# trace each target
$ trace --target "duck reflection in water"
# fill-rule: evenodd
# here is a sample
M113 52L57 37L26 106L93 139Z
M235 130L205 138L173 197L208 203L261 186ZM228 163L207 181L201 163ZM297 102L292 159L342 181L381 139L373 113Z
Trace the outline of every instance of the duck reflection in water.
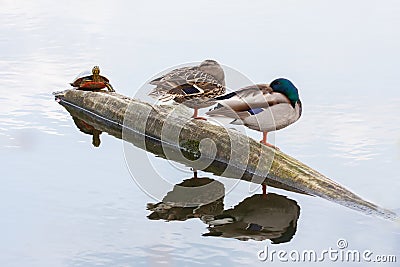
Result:
M225 192L224 185L218 181L205 177L197 178L197 172L194 172L194 177L187 179L180 183L174 186L173 190L168 193L163 199L162 201L156 204L152 203L147 203L147 209L153 212L146 217L152 220L159 220L161 219L169 221L175 220L184 221L193 218L199 218L203 216L215 216L223 212L224 207L223 203Z
M148 203L146 208L153 212L147 216L150 220L183 221L194 218L198 218L208 225L208 232L202 236L208 236L238 239L242 241L253 240L260 241L269 239L275 244L289 242L293 237L297 229L297 223L300 213L300 208L296 201L289 199L284 196L273 193L269 193L267 198L262 194L256 194L245 199L232 209L224 210L224 197L225 189L223 184L211 178L198 178L195 171L194 176L176 185L158 204Z
M300 208L295 201L281 195L269 193L267 199L261 194L256 194L245 199L233 208L224 211L220 214L215 216L202 216L201 220L205 223L209 225L208 229L208 233L203 234L203 236L215 236L227 238L233 238L244 241L251 239L258 241L269 239L275 244L289 242L295 234L297 227L297 223L300 212Z
M94 127L86 122L74 116L72 116L73 120L75 124L79 129L82 132L86 134L92 135L92 143L94 147L99 147L101 142L100 137L100 133L101 135L102 131L98 130Z

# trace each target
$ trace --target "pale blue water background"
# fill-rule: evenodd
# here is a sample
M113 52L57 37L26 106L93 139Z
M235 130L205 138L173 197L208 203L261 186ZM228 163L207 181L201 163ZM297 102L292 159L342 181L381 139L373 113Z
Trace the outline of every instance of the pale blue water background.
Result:
M376 254L397 255L397 263L387 263L396 267L400 259L400 224L368 216L327 201L274 189L270 190L295 200L301 208L297 231L290 243L271 245L269 240L260 242L201 236L206 231L206 225L195 219L179 222L151 221L147 219L146 203L154 201L141 191L132 180L125 164L121 141L103 133L100 149L91 146L91 137L78 131L68 113L54 101L50 92L68 88L68 83L80 72L98 64L118 92L131 96L151 77L160 71L178 64L212 58L244 73L255 82L269 82L274 78L282 76L290 78L299 88L305 111L299 122L275 134L276 143L282 150L344 185L365 198L386 208L399 210L400 108L400 57L400 4L396 1L239 1L206 1L193 3L186 1L150 1L146 2L110 1L3 1L0 5L0 143L1 150L0 225L0 266L154 266L267 265L273 263L257 261L257 251L265 246L286 251L312 249L319 251L335 246L338 238L346 238L350 249L370 249ZM248 196L249 185L244 181L225 197L225 209L232 207ZM171 175L178 183L191 175L171 168ZM367 266L381 266L385 264L368 263ZM309 263L295 263L303 267Z

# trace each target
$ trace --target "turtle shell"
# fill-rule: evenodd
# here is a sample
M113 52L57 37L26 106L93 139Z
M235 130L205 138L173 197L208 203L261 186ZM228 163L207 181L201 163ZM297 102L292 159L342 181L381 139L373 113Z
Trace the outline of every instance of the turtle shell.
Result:
M101 89L106 87L105 83L109 83L109 80L105 77L101 75L99 75L100 81L94 82L93 80L93 76L92 72L88 71L83 71L85 72L82 72L76 77L72 83L69 83L74 87L76 87L82 89L91 89L89 90L97 89Z
M89 90L96 90L105 88L106 86L105 82L96 82L89 80L83 80L83 82L79 85L78 89Z
M73 116L73 120L76 126L78 127L80 131L86 134L93 135L94 131L96 130L93 126L78 118Z

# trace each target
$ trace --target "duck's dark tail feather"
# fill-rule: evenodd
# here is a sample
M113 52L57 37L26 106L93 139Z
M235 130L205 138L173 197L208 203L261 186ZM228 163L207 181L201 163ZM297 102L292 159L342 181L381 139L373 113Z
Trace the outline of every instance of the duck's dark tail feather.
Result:
M236 94L235 92L231 92L231 93L226 94L215 98L215 100L221 100L228 99L236 95Z

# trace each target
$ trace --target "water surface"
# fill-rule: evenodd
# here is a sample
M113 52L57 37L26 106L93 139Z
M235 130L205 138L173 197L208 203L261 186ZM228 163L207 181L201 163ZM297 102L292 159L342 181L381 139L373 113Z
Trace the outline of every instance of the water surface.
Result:
M198 218L168 221L148 219L147 203L155 202L134 183L125 164L122 141L103 133L100 148L92 147L92 137L79 131L68 113L54 101L51 92L69 88L68 84L80 72L98 64L120 94L133 96L146 81L162 70L179 64L211 58L242 72L255 82L268 82L277 77L288 77L299 87L304 109L303 116L297 123L275 134L275 142L282 150L337 181L368 200L390 209L399 209L399 187L398 170L400 155L399 83L400 5L394 1L379 2L373 1L341 1L329 4L319 1L296 2L292 1L256 1L252 3L208 2L197 4L177 1L140 3L94 1L59 3L44 1L2 1L0 15L0 85L0 147L2 172L0 192L1 221L0 264L6 266L166 266L272 264L257 260L257 252L267 245L270 249L297 250L313 249L319 251L337 246L338 239L345 238L349 249L374 251L374 255L396 255L399 262L400 232L398 223L367 216L325 200L271 188L270 192L291 203L291 214L295 213L296 229L290 240L276 244L271 239L242 241L232 237L203 235L210 232L207 225ZM261 189L251 193L248 182L240 182L223 199L223 213L232 215L232 210L261 193ZM171 178L172 184L179 184L193 175L188 168L176 168L161 158L152 158ZM213 179L228 187L230 180L199 172L199 176ZM265 204L259 213L262 218L265 213ZM251 132L251 136L258 139L259 133ZM250 229L256 230L258 225L250 225Z

